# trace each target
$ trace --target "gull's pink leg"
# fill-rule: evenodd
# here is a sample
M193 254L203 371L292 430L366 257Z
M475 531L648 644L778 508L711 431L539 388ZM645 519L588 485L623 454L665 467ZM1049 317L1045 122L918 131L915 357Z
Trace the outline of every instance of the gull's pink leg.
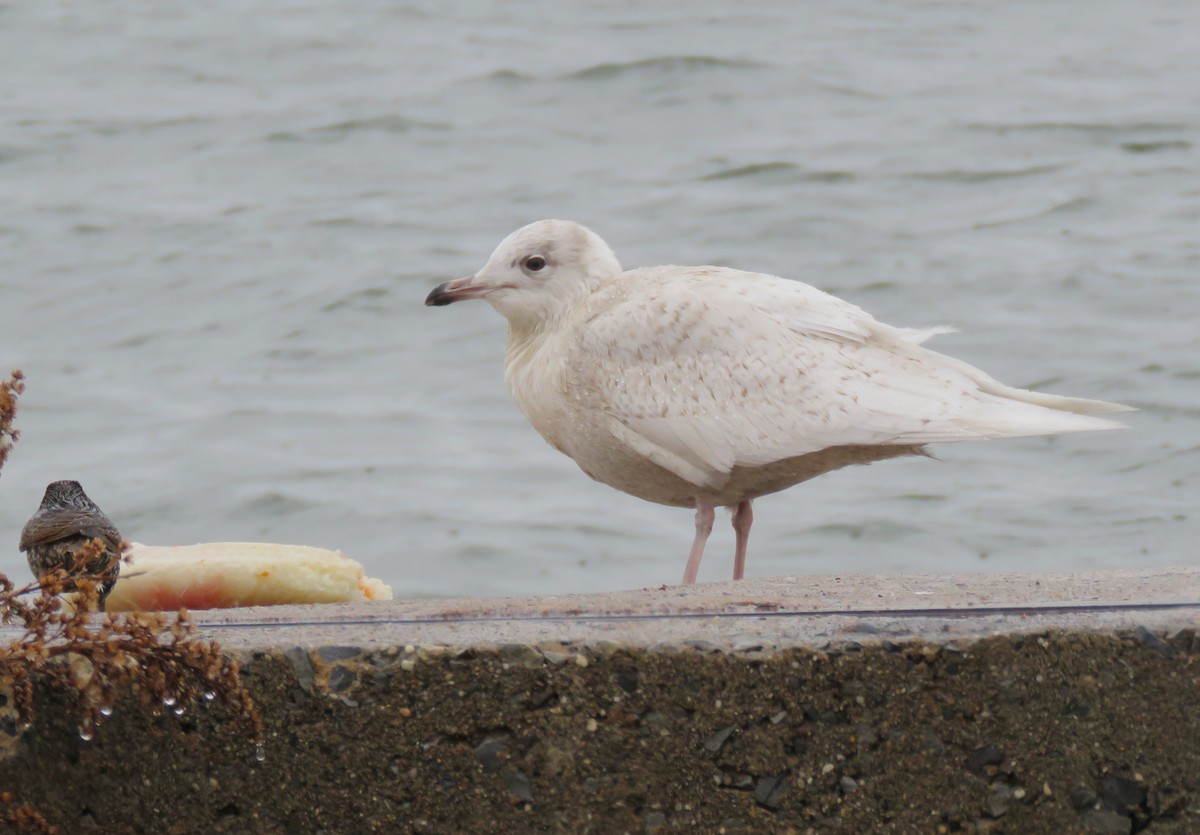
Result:
M694 584L697 576L699 567L707 539L712 529L715 516L715 507L697 500L695 519L696 534L685 570L683 584Z
M733 515L732 522L736 534L735 557L733 580L739 580L743 578L750 529L753 521L753 514L750 500L746 500L739 503Z

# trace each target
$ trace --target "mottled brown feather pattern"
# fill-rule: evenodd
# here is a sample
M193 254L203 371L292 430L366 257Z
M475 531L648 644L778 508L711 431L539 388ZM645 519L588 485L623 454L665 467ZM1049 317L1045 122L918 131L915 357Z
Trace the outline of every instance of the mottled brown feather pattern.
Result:
M49 485L40 507L27 523L21 534L19 548L26 554L31 571L40 579L55 569L78 571L76 564L80 550L94 539L99 539L104 547L97 557L81 567L83 573L95 577L99 585L101 609L119 574L122 535L112 522L87 496L76 481L59 481ZM68 584L67 591L75 588Z

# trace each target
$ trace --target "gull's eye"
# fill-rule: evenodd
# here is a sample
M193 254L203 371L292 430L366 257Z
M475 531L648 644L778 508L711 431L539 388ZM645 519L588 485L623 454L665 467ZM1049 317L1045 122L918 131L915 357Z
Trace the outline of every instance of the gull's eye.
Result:
M522 264L523 268L530 272L537 272L541 270L546 266L546 262L545 258L539 255L533 255L526 258Z

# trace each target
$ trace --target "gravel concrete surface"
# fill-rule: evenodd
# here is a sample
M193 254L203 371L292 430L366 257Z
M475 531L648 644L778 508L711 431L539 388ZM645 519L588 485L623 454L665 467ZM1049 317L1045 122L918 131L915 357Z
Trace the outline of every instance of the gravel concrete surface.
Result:
M1200 714L1194 703L1200 688L1200 571L1182 569L1081 575L808 577L549 598L402 601L352 606L286 607L196 614L205 632L238 654L268 731L263 762L216 705L195 704L181 717L153 714L128 697L86 742L59 694L41 688L37 720L23 732L0 710L0 786L68 832L872 832L1151 833L1200 831Z

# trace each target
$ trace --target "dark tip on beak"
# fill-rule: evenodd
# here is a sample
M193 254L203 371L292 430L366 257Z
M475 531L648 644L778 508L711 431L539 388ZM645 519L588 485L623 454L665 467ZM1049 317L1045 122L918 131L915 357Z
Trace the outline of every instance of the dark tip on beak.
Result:
M427 297L425 302L426 306L444 306L462 300L482 298L497 288L493 285L481 284L477 282L476 276L472 275L444 283L435 288Z
M444 306L450 304L457 299L448 289L450 282L446 282L437 286L430 292L425 301L425 306Z

